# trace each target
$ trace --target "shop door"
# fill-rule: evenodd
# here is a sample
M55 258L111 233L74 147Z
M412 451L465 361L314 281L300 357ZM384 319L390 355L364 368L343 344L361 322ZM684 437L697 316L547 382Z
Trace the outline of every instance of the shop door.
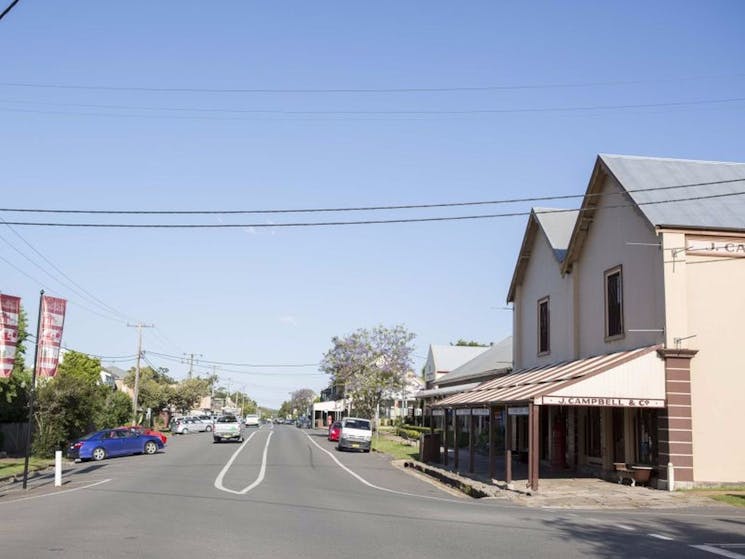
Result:
M613 442L613 462L625 462L624 427L624 408L612 408L612 420Z

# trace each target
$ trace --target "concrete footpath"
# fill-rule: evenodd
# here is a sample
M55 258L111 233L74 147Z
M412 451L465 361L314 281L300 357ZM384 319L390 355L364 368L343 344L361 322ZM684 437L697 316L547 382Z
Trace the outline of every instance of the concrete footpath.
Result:
M396 466L419 472L475 498L499 499L530 507L573 509L663 509L697 507L727 507L710 498L688 492L670 492L639 486L634 487L591 477L580 478L564 477L549 477L541 479L538 492L530 492L527 486L527 479L514 479L509 486L502 480L492 479L480 468L475 468L476 473L456 472L451 455L448 467L441 464L424 463L414 460L396 461ZM459 463L467 464L462 454Z

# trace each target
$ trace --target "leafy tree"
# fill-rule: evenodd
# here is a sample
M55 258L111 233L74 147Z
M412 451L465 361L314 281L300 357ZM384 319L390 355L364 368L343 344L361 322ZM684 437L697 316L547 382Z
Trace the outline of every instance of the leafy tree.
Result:
M168 369L163 368L155 369L151 367L145 367L140 369L140 380L138 388L138 404L140 408L150 408L157 412L168 406L172 400L175 380L168 375ZM130 388L134 388L135 373L135 369L131 368L126 374L123 382Z
M305 414L308 409L316 398L316 393L311 389L307 388L303 388L292 392L290 403L292 408L295 409L300 413Z
M100 360L76 351L66 351L63 358L58 367L58 374L62 374L79 377L85 382L95 385L100 384L100 378L101 364Z
M42 381L38 389L34 416L35 430L33 449L34 454L41 456L51 456L56 449L62 449L67 442L97 428L96 419L101 417L106 405L106 396L110 389L90 381L83 372L67 370L59 371L55 378Z
M454 343L451 342L450 346L455 346L476 347L489 347L489 344L482 344L482 343L470 340L461 339L456 340L458 341Z
M23 422L27 420L28 414L28 391L31 379L31 371L25 369L26 341L29 335L27 327L27 317L25 311L22 306L19 313L18 332L18 338L14 365L9 378L0 378L0 422Z
M385 392L398 390L402 388L405 382L405 374L411 368L413 348L411 343L415 336L400 324L389 329L381 325L370 330L360 329L343 338L336 337L332 338L332 348L324 354L320 368L332 377L332 383L339 387L344 387L345 394L351 397L355 414L365 417L372 417Z
M293 415L293 407L290 401L284 401L281 405L278 413L278 417L285 418L285 417Z
M129 396L119 391L106 389L108 393L105 403L96 420L96 427L101 429L106 428L112 428L127 424L131 420L132 414L132 401Z
M209 394L210 388L207 380L199 378L191 378L183 381L172 387L170 402L180 413L185 413L194 408L199 402L201 398Z

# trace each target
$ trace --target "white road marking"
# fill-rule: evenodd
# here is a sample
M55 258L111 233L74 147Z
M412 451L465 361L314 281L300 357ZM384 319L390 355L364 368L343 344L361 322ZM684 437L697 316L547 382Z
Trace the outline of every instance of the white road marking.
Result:
M663 540L667 541L671 541L674 539L673 538L666 536L663 535L650 533L649 536L652 537Z
M268 450L270 440L273 433L270 432L265 444L262 459L262 463L258 477L254 482L242 490L237 491L224 487L223 482L224 477L239 454L256 434L258 430L249 436L233 454L218 475L213 485L219 490L238 495L244 495L259 485L263 480L265 476Z
M713 545L691 545L691 547L714 554L730 558L731 559L745 559L745 555L744 555L727 550L716 547Z
M358 474L340 462L336 456L332 453L318 444L307 432L306 435L311 442L319 449L331 457L334 462L341 468L363 484L369 487L380 491L404 496L413 497L439 501L459 503L469 503L469 501L463 501L438 497L435 496L421 495L400 491L378 486L368 481Z
M625 530L629 531L633 531L636 529L632 527L624 524L617 524L618 527Z
M107 482L111 481L111 479L106 479L90 484L83 486L41 495L32 496L6 501L0 501L0 505L5 504L18 502L25 501L58 495L77 491L89 488L103 484Z

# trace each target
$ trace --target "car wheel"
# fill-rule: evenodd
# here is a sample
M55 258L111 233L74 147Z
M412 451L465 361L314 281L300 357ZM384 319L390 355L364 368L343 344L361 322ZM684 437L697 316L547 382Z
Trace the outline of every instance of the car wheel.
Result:
M213 437L213 443L218 443L222 440L218 437Z
M149 441L145 443L144 448L144 453L148 455L151 455L156 453L158 449L156 443L152 441Z
M212 431L212 427L211 426L207 426L206 429L207 432L211 432Z
M184 428L181 433L181 434L185 435L189 433L189 429L188 428Z
M96 461L100 461L106 458L107 454L105 449L101 447L98 447L93 450L92 455L92 459Z

